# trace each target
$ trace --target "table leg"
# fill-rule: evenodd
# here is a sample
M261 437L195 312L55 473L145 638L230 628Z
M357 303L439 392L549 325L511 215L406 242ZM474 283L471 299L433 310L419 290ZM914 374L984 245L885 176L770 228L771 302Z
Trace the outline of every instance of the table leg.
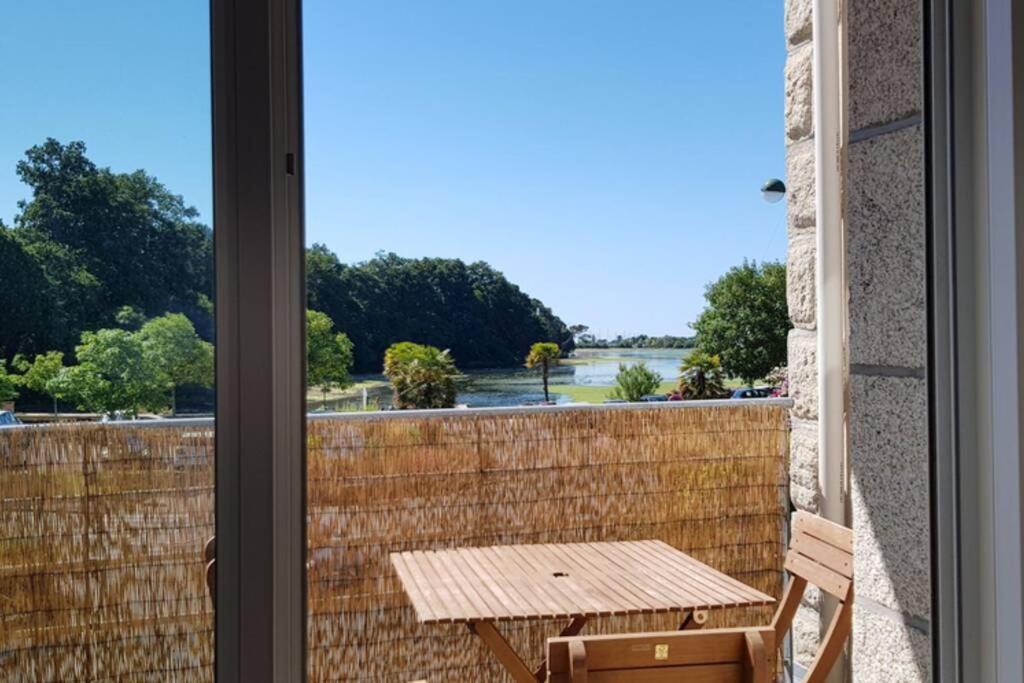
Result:
M570 622L560 633L558 637L569 637L577 635L581 632L587 621L586 617L575 617ZM543 682L546 681L548 672L547 669L547 659L545 658L534 672L535 681Z
M512 648L507 641L491 622L478 621L467 624L470 631L479 637L491 650L500 662L518 683L537 683L534 674Z

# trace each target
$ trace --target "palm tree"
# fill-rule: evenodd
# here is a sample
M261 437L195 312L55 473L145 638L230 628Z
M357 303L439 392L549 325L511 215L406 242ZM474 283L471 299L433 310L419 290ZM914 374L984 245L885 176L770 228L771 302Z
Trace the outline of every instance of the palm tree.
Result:
M725 395L724 380L724 374L719 356L711 355L699 350L695 350L684 359L681 367L680 390L684 399L707 399L720 398Z
M525 360L526 367L529 368L540 366L542 370L545 403L550 403L549 392L549 375L550 367L558 365L559 359L561 356L561 350L557 343L551 342L537 342L532 345L528 354Z

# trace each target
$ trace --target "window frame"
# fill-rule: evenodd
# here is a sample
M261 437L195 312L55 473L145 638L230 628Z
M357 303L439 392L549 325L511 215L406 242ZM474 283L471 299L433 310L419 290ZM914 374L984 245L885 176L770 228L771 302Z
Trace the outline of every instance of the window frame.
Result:
M305 360L304 335L305 325L300 0L211 0L214 201L216 285L216 457L215 472L217 551L215 630L215 676L221 683L305 680Z

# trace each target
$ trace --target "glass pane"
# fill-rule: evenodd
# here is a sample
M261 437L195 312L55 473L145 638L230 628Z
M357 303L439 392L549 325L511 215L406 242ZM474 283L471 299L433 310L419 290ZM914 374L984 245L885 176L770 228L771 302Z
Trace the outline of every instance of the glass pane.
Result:
M730 400L778 395L786 358L785 207L764 203L762 183L785 172L782 3L622 2L308 2L304 4L304 82L309 316L308 570L310 680L508 680L503 666L461 621L493 621L532 672L544 657L545 642L577 616L589 615L585 633L676 629L722 574L766 594L779 596L787 485L788 409L785 402ZM715 609L710 624L767 622L770 608ZM642 559L659 541L682 553L653 578ZM679 567L689 557L721 574L695 580ZM693 579L697 597L670 594ZM439 552L398 559L397 570L390 553ZM724 276L719 296L704 289ZM573 544L639 542L637 547Z
M213 275L208 2L142 3L126 1L11 3L4 10L5 37L0 43L6 106L0 108L0 358L0 599L0 680L211 680L213 659L212 606L205 580L204 544L213 534Z

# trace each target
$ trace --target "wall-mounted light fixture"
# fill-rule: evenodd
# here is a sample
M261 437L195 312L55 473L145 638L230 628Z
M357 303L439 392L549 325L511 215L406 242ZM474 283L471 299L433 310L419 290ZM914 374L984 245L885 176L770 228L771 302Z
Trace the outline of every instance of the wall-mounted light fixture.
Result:
M773 178L766 181L761 188L761 192L765 200L770 203L777 203L783 199L786 193L786 187L783 181L777 178Z

